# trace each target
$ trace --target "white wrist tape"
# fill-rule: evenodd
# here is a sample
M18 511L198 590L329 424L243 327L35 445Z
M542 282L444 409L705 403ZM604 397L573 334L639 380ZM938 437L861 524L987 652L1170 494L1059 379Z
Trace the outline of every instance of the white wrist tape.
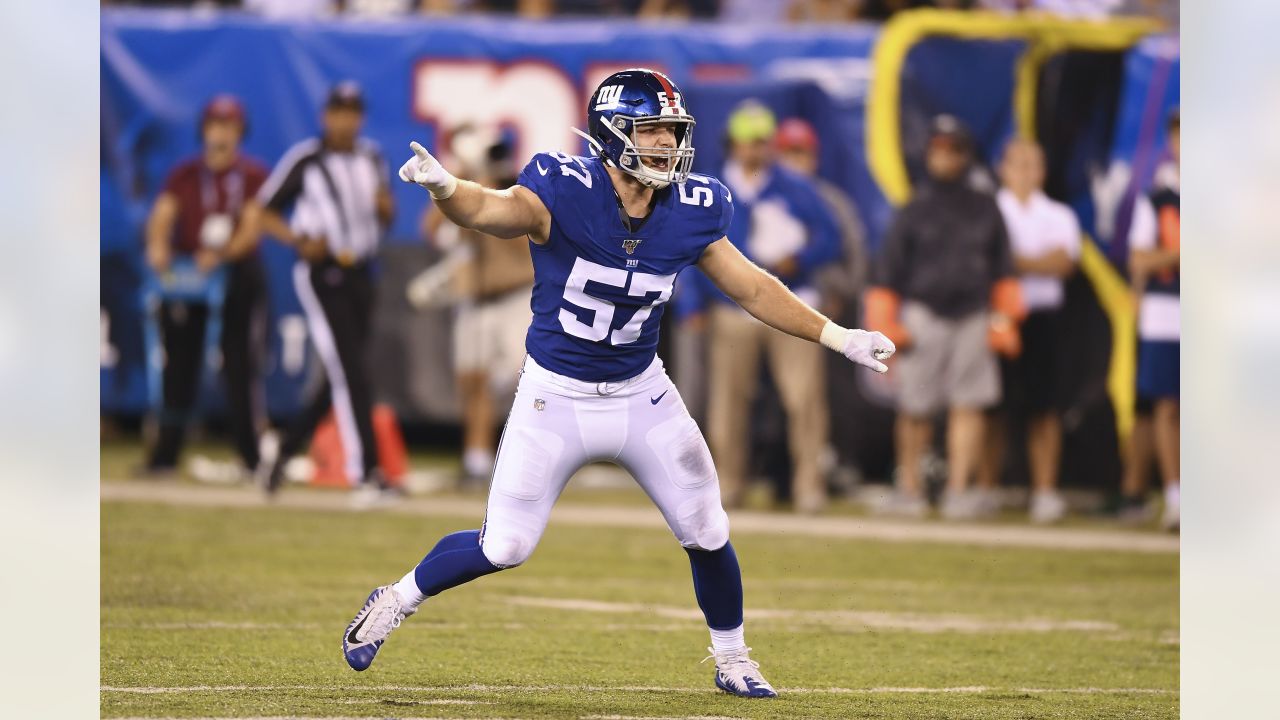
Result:
M845 341L847 334L847 329L829 320L821 331L819 342L824 346L836 352L843 354L844 350Z
M441 168L441 170L445 176L444 180L440 182L427 185L428 191L432 198L438 200L445 200L451 197L457 189L458 181L456 177Z

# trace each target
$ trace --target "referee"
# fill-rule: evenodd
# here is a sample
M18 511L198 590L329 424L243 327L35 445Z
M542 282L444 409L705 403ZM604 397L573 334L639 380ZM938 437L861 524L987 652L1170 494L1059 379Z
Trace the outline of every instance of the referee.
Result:
M373 500L388 486L380 470L372 421L372 396L367 354L371 331L374 294L371 266L381 235L393 217L388 167L375 144L359 135L364 119L365 102L358 84L345 81L332 88L322 113L322 137L305 140L292 147L272 171L251 210L260 217L265 231L298 250L299 260L293 271L294 284L305 313L311 337L325 370L326 380L285 433L276 462L266 483L270 494L280 489L285 463L306 445L320 420L333 408L351 484L362 487L358 499Z

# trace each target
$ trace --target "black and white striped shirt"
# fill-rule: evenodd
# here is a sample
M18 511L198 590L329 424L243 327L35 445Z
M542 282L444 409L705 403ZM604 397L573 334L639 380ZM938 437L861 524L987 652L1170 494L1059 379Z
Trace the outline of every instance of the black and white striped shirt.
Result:
M364 138L358 139L352 151L341 152L325 147L320 139L312 138L294 145L280 160L258 193L258 200L269 209L285 215L292 206L290 225L294 232L312 237L323 236L327 241L329 254L357 262L375 255L381 232L377 210L378 192L389 183L389 169L376 144Z

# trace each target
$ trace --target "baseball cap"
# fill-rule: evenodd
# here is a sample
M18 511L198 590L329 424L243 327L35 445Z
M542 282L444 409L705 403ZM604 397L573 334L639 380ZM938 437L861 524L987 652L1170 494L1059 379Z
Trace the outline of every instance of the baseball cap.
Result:
M930 126L929 146L941 145L963 153L973 153L973 140L966 126L955 116L948 114L942 114L934 117Z
M325 105L326 109L344 108L361 111L365 109L364 99L362 90L358 83L349 80L338 83L331 88Z
M219 94L210 99L202 111L201 120L202 125L212 120L227 120L237 122L243 126L246 124L246 114L243 106L239 99L233 95L227 94Z
M727 132L729 139L735 142L748 142L760 140L768 140L773 137L776 129L776 120L774 114L767 107L755 100L747 100L737 106L730 116L727 125Z
M812 126L804 119L792 117L785 120L779 125L775 139L776 147L780 150L797 150L816 151L818 147L818 138Z

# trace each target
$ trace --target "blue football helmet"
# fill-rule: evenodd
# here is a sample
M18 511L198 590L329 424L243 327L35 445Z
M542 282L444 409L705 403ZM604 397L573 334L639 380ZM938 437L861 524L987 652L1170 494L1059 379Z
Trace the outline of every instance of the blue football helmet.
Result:
M614 73L604 80L590 98L587 109L588 125L587 133L573 127L574 132L585 138L605 163L614 166L634 177L646 186L660 188L686 180L691 170L694 154L691 131L696 122L686 109L683 96L679 89L665 74L646 68L633 68ZM651 124L670 124L674 128L676 141L674 147L641 146L636 143L636 129Z

